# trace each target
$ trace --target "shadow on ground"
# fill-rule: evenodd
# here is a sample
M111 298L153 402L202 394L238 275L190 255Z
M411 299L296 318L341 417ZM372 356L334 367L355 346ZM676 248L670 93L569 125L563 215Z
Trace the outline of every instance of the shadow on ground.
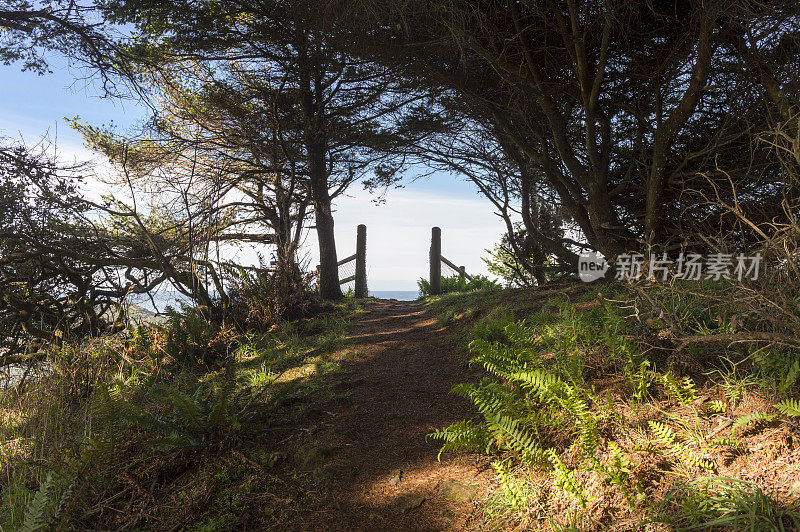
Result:
M468 402L449 393L452 386L470 377L465 353L424 309L422 303L387 300L369 300L364 303L366 311L355 318L350 335L349 355L340 362L344 371L335 387L349 391L349 398L321 415L303 420L301 430L306 433L293 458L299 471L307 471L308 490L301 496L302 508L287 509L278 528L328 530L448 530L465 528L473 522L479 500L485 496L492 471L486 459L475 455L443 456L440 463L437 459L439 444L425 439L427 434L456 421L476 416Z

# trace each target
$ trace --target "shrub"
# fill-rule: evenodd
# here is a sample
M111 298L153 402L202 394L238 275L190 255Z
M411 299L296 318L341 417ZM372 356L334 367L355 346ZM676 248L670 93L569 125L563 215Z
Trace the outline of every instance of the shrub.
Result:
M496 290L502 288L500 284L492 280L485 276L479 275L472 276L471 280L456 275L448 277L442 277L442 293L458 293L475 291L480 290ZM432 295L429 281L422 278L418 280L419 291L423 298Z
M227 356L229 347L240 335L231 325L214 321L203 308L182 305L180 312L168 306L166 313L167 319L162 323L152 324L149 336L150 345L147 350L156 357L167 356L169 362L174 362L181 366L210 366L222 360Z
M314 293L311 283L313 276L302 272L295 264L277 264L275 271L269 271L263 268L254 270L239 269L233 272L234 283L225 317L241 330L265 330L283 320L293 320L308 315L314 300Z
M115 405L123 419L137 427L159 435L149 442L156 448L167 451L185 449L202 449L221 442L238 433L259 411L256 401L267 386L272 383L272 379L268 379L258 390L254 391L247 388L237 391L231 385L216 390L211 386L200 385L190 394L171 388L162 388L160 393L170 404L169 414L155 413L124 400L108 395L106 400Z

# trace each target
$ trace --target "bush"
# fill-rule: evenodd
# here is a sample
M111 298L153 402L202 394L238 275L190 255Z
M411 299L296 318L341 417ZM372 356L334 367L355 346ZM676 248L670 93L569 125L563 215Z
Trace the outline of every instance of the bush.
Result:
M159 405L158 414L134 404L107 393L105 398L119 414L120 418L135 426L159 436L150 440L150 444L156 449L168 451L187 449L199 450L208 448L211 444L218 444L235 435L259 412L259 400L266 389L272 382L273 378L267 378L257 389L246 387L237 391L232 385L224 386L219 389L206 385L199 384L192 393L185 393L170 387L163 386L153 395L161 395L171 406L166 414L159 411L164 409Z
M150 343L146 351L158 359L165 357L167 363L175 363L182 367L210 366L226 359L230 345L239 337L238 331L229 324L216 322L201 308L182 305L180 312L168 306L166 313L168 319L163 323L151 324L148 336Z
M240 269L234 273L234 286L231 291L230 300L225 317L241 330L266 330L280 321L291 320L307 316L313 304L315 293L311 285L313 275L304 273L294 264L283 265L279 264L273 272L264 269L250 270Z
M472 276L471 280L456 275L448 277L442 277L442 293L460 293L481 290L496 290L502 288L500 284L492 280L485 276L479 275ZM422 278L418 280L418 286L422 297L427 297L432 295L430 284L428 280Z

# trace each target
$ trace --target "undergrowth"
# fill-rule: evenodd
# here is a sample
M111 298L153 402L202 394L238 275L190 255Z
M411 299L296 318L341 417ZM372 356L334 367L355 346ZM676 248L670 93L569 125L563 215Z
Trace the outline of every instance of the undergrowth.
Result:
M478 306L469 311L474 318L454 327L458 335L469 338L470 364L483 370L481 379L456 385L452 392L470 400L481 417L464 420L435 431L429 436L441 442L441 452L485 452L503 459L494 463L498 485L483 508L488 520L496 526L518 525L557 529L579 519L585 528L599 530L619 521L684 524L690 507L699 529L736 526L740 529L767 530L758 522L793 529L798 504L792 500L771 498L744 481L723 482L724 475L758 474L760 465L751 460L750 438L759 438L763 429L795 431L800 405L797 396L798 373L793 367L799 353L785 346L739 343L709 353L698 347L688 353L675 348L679 343L662 320L626 289L606 286L567 296L542 298L535 310L526 298L511 299L495 310ZM682 310L685 326L719 335L730 321L718 311L712 323L708 306L685 298ZM458 322L458 297L429 305L439 317L455 315L448 323ZM692 505L697 496L696 477L709 477L707 494L702 511ZM792 474L782 480L791 484ZM470 310L473 301L463 301Z
M293 313L303 307L305 314L275 320L275 307L261 306L236 316L249 324L245 330L234 324L209 320L202 309L188 308L170 312L166 321L145 326L132 326L121 334L63 347L50 353L40 377L0 390L0 530L162 528L168 524L188 529L219 530L240 527L262 528L275 525L282 519L253 501L272 497L277 488L268 471L281 461L284 453L263 436L277 420L301 416L308 405L336 399L323 377L340 370L333 353L346 345L344 336L351 315L360 308L355 301L312 308L294 301L287 303ZM253 290L248 289L241 298L255 298Z

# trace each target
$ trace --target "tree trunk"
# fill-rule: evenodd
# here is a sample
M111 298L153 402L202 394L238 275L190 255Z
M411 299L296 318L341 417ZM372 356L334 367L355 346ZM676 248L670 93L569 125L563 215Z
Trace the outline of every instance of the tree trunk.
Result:
M338 263L334 230L334 219L332 213L325 160L325 153L324 148L317 146L309 146L309 152L311 175L310 181L319 247L320 262L318 282L321 298L335 300L343 297L339 282Z

